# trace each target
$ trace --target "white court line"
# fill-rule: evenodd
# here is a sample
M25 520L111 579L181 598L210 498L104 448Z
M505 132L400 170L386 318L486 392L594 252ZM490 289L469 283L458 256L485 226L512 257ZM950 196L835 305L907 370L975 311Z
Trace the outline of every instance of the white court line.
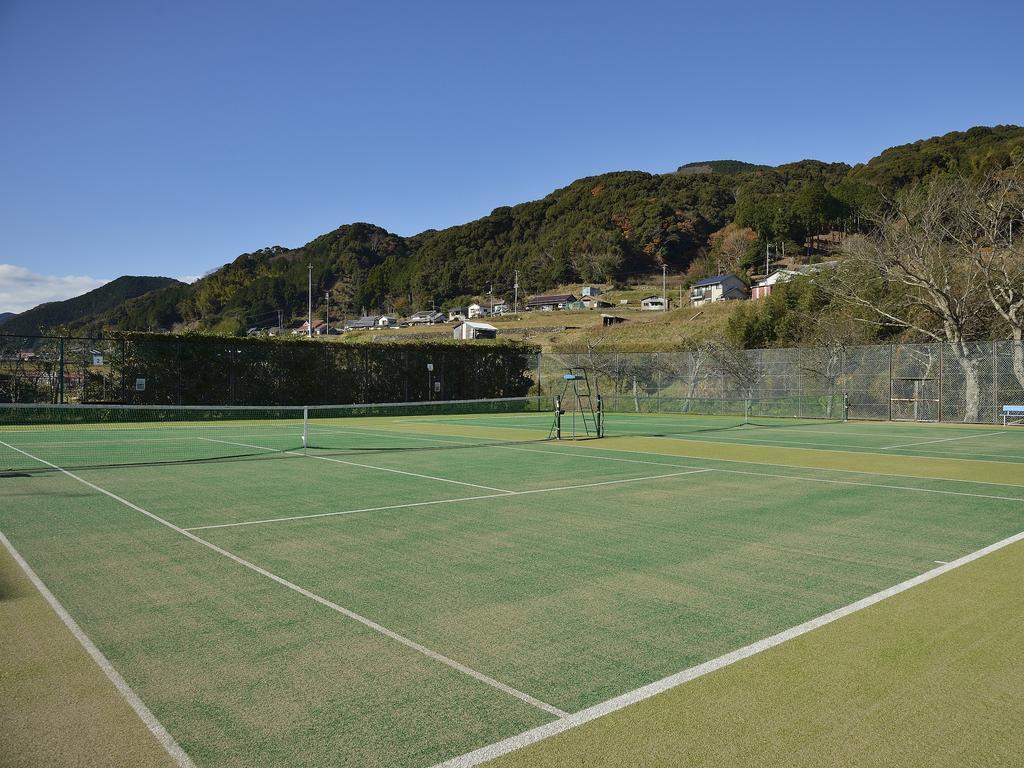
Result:
M508 490L441 477L428 475L396 469L365 464L329 457L288 450L282 451L278 449L246 443L228 441L211 438L201 437L197 438L205 441L250 448L272 452L305 457L368 469L394 473L409 476L493 491L503 494L510 494L514 492Z
M160 744L181 768L193 768L194 764L189 756L177 743L156 717L86 634L1 531L0 541L49 605L80 644L102 671Z
M556 717L566 717L565 712L440 653L432 650L351 610L337 604L230 552L212 543L65 469L1 441L0 444L54 469L102 494L231 560L236 563L334 611L362 624L370 629L428 657Z
M844 427L840 430L810 429L805 427L816 427L816 424L788 424L783 421L775 425L753 424L742 425L743 431L764 430L768 431L783 428L794 430L793 434L818 434L834 436L850 436L893 439L895 435L869 431L856 431ZM630 426L640 424L651 426L666 426L665 422L640 418L629 418L627 413L626 424ZM982 424L972 425L951 424L948 428L957 428L963 426L969 428L991 428L983 434L975 434L970 436L987 436L992 429L996 429L998 425L986 425ZM613 424L621 418L623 414L613 414L611 420ZM880 430L891 426L890 422L877 422L880 426ZM843 423L838 420L818 419L819 422ZM784 419L791 417L778 417Z
M968 480L900 474L833 468L810 467L743 460L716 458L702 460L754 466L763 466L785 468L800 471L818 471L853 474L876 477L901 478L941 482L965 483L975 485L989 485L1003 487L1024 488L1021 484L1003 483L990 481ZM565 451L565 455L586 457L586 454L575 453L568 451L569 446L554 450L548 450L499 443L482 447L558 455L560 451ZM700 458L648 451L637 451L619 448L606 448L589 444L589 450L593 450L667 457L675 459ZM434 442L443 442L458 445L470 446L470 443L438 437L418 437L402 433L405 438ZM617 460L660 466L697 468L690 465L683 465L621 458ZM344 428L338 427L333 429L349 431L356 430L360 433L375 434L382 436L391 436L388 432L375 432L362 428ZM928 490L899 486L893 487L905 490ZM734 473L738 471L713 467L718 471ZM796 476L780 475L778 477L791 477L795 479L810 479ZM625 437L652 437L640 435L621 435ZM693 441L697 442L709 442L714 445L714 441ZM1015 462L991 462L995 463L1017 463Z
M618 432L615 436L643 437L692 442L747 445L778 445L799 450L816 450L878 455L882 455L877 451L908 447L906 446L888 446L884 447L862 446L822 442L800 444L794 440L775 440L768 438L721 435L714 439L703 438L694 436L703 433L669 432L659 435L653 435L641 432ZM990 463L1019 464L1024 463L1020 461L998 461L999 458L1018 458L1012 455L969 452L961 452L961 457L953 456L942 452L923 449L912 455L920 455L924 453L935 454L937 458L958 461L984 461ZM983 457L968 459L962 458L962 456ZM966 436L948 439L966 439ZM926 441L922 444L941 441ZM969 437L982 437L977 434Z
M969 439L979 439L996 435L1006 434L1002 432L990 432L983 434L975 434L948 438L936 439L882 447L880 450L887 450L935 443ZM986 454L977 454L981 456Z
M897 485L874 483L868 483L822 478L802 477L802 476L744 470L725 469L716 467L709 469L720 473L794 480L831 484L850 485L946 495L962 496L995 500L1024 502L1024 498L926 488L919 488ZM654 466L692 468L692 465L665 463L618 457L596 456L565 451L564 455L603 460L645 464ZM540 449L531 449L513 446L503 446L510 450L524 451L559 455L559 452ZM949 481L953 482L975 482L973 481ZM596 448L596 450L617 450ZM787 466L785 465L765 465L769 466ZM843 470L823 470L827 471L845 471ZM920 478L935 480L937 478ZM650 454L654 455L669 455L667 454ZM715 461L727 461L725 460L715 459Z
M55 442L51 441L18 441L19 445L26 447L39 447L50 448L56 445L61 447L103 444L111 443L120 445L125 444L138 444L160 442L167 442L182 443L197 439L210 439L186 435L180 437L164 438L141 438L103 439ZM256 435L248 434L242 435L247 438L257 437L262 438L277 438L282 436L279 432L274 434Z
M583 484L484 495L418 502L359 509L248 521L191 527L183 530L193 531L244 526L347 515L359 513L392 510L460 502L571 490L668 478L713 471L709 469L690 469L687 471L677 472L660 475L621 479ZM661 466L671 466L662 463Z
M632 437L648 437L655 439L695 442L711 444L744 444L753 446L757 444L778 444L796 450L821 450L827 452L841 452L881 456L885 454L874 452L882 449L872 449L858 450L842 444L826 443L816 443L804 445L796 445L791 441L783 441L758 438L750 438L745 440L741 438L734 439L723 436L714 440L697 438L679 433L671 435L647 435L639 433L621 433L621 436ZM990 458L963 458L925 449L914 454L919 456L923 453L939 454L935 456L921 456L921 458L940 458L947 461L963 461L1021 465L1021 461L1002 461ZM1000 454L971 453L963 452L962 455L985 457L998 456Z
M850 604L751 644L559 719L438 764L432 768L470 768L572 729L642 701L767 650L862 610L1019 541L1024 541L1024 532L1021 532Z
M777 467L798 470L812 470L870 476L915 479L931 481L963 483L978 485L991 485L1024 489L1024 485L1012 483L912 475L908 474L878 472L863 470L817 467L813 467L733 459L698 457L644 450L640 451L621 448L606 448L589 444L588 450L605 451L667 457L678 459L696 458L700 460L757 466ZM943 460L958 461L970 461L976 464L981 463L974 460L947 458ZM984 462L989 463L1013 464L1019 466L1021 462ZM511 446L499 446L516 450L530 450ZM692 441L696 442L705 442L714 445L714 441ZM883 456L883 454L867 454L877 456ZM661 440L665 438L649 438ZM721 471L728 471L717 467Z

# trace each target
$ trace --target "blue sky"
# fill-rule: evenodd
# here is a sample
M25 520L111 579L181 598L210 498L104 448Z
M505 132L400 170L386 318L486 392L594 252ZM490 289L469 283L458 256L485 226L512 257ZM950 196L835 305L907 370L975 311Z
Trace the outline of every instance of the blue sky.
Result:
M669 171L687 161L726 158L774 164L810 157L830 161L863 162L886 147L980 124L1024 123L1024 58L1020 54L1020 2L632 2L301 2L40 2L0 0L0 179L0 311L25 308L53 278L51 299L82 290L73 277L99 281L123 274L199 275L245 252L273 244L296 246L345 222L370 221L404 235L472 220L499 206L534 199L581 176L613 170ZM29 299L18 282L27 272L41 289Z

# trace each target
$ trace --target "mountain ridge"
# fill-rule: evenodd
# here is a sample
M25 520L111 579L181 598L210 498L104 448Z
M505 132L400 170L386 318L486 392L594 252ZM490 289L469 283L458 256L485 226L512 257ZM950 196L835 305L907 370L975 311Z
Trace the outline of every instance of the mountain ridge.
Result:
M314 310L323 313L325 292L330 291L332 317L374 310L402 313L486 294L510 296L517 269L522 296L568 282L616 282L628 275L669 269L695 276L715 268L728 227L752 233L740 262L753 264L768 242L784 243L797 254L809 236L856 226L857 214L879 204L883 196L932 172L974 175L1024 156L1024 128L1017 126L974 127L887 149L865 163L854 165L807 160L771 167L730 160L689 163L669 175L622 170L578 179L540 199L497 208L475 221L403 237L367 222L344 224L298 247L273 246L239 256L191 284L171 285L74 321L73 327L90 332L152 328L239 334L248 327L276 325L279 311L285 320L306 315L308 264L313 264Z
M3 333L13 335L37 335L58 326L74 325L87 318L102 314L130 299L177 285L185 285L172 278L143 276L122 276L86 293L63 301L46 302L24 312L12 315L2 322Z

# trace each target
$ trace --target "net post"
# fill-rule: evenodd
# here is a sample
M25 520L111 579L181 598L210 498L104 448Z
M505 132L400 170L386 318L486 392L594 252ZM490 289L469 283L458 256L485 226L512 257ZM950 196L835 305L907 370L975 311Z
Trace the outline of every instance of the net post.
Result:
M302 442L303 451L307 449L309 442L308 438L309 418L309 406L303 406L303 419Z
M849 397L848 393L843 393L843 421L845 422L849 420Z
M600 438L604 436L604 414L602 397L599 393L596 398L596 403L597 407L596 411L596 415L597 437Z

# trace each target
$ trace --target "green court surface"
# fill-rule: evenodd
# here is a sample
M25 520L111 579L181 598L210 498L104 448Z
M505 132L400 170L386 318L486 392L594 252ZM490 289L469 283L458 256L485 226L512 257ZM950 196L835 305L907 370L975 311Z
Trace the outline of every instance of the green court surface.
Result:
M549 413L330 418L307 423L289 413L201 420L10 424L0 427L0 530L195 765L432 766L572 716L906 582L1024 531L1024 429L1015 428L609 413L605 440L548 442Z

